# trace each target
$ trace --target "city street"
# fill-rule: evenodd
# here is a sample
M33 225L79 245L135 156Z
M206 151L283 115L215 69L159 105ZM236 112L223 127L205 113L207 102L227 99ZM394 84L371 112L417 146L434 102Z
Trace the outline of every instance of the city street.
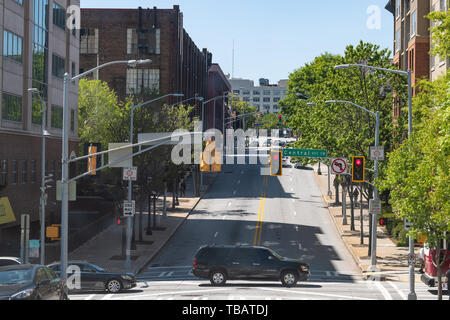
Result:
M339 236L326 208L319 190L315 184L313 171L290 168L283 168L283 177L267 177L260 175L261 166L257 165L234 166L224 166L224 171L217 179L209 192L159 255L138 276L138 286L134 290L116 295L88 293L74 294L70 298L74 300L123 300L143 299L158 300L240 300L315 299L404 300L408 293L408 282L386 282L364 281L358 267ZM212 287L209 281L197 279L191 272L193 258L199 247L207 244L228 245L262 245L273 249L283 256L304 260L311 264L311 277L309 282L299 284L294 288L283 288L280 282L263 282L229 281L225 287ZM436 299L423 284L418 283L417 293L420 299ZM259 221L263 221L261 231L257 227Z

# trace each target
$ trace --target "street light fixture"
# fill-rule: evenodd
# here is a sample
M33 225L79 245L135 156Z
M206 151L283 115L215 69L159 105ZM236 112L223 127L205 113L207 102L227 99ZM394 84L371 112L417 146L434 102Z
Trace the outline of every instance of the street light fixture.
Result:
M141 107L163 99L171 96L176 97L184 97L184 94L172 93L174 94L168 94L142 103L137 105L132 105L131 110L130 124L129 141L130 145L133 145L134 118L134 110ZM128 217L127 232L127 247L126 254L125 269L128 270L131 268L131 258L130 254L131 248L132 223L131 219L135 217ZM128 185L128 202L131 203L132 201L132 191L133 185L131 180L129 180ZM149 217L150 220L150 214Z
M46 178L51 178L45 176L46 150L46 137L50 135L46 129L46 103L42 97L40 91L36 88L29 88L28 91L31 95L37 95L43 107L42 112L42 136L41 169L41 182L40 209L40 218L41 222L40 235L40 264L45 266L45 217L46 195L46 189L48 188L45 184L53 180L46 180Z
M202 97L193 97L182 101L175 104L170 105L167 107L171 108L178 105L182 104L191 100L195 100L194 99L200 102L203 102L204 98Z
M375 147L379 147L379 134L380 112L373 112L355 103L349 101L335 100L329 100L324 103L329 104L344 103L349 104L359 108L375 117L376 119L375 145ZM376 244L377 236L376 238L377 222L377 215L372 213L372 234L371 261L371 265L368 271L376 271ZM374 177L375 181L378 177L378 169L379 165L378 160L375 160ZM379 197L378 188L375 184L373 195L374 200L377 201Z
M69 84L86 76L96 71L111 65L120 64L125 64L132 68L142 64L152 63L152 60L147 59L145 60L121 60L109 62L96 67L90 70L80 74L74 77L70 77L69 73L64 73L63 104L63 115L62 138L62 161L61 200L61 275L61 279L65 282L67 282L68 252L68 206L69 194L68 190L69 174L69 154L68 150L69 138L68 121L69 121L68 98L68 88Z
M412 72L410 68L406 71L389 69L385 68L371 66L363 64L343 64L335 66L335 69L339 70L342 69L347 69L353 67L365 68L375 70L392 73L405 76L407 77L408 85L408 137L410 138L412 134ZM410 287L410 291L408 295L408 300L417 300L417 296L415 292L415 275L414 273L415 267L413 263L409 263L409 275L410 279L409 281ZM409 253L412 257L414 254L414 240L410 235L409 240Z

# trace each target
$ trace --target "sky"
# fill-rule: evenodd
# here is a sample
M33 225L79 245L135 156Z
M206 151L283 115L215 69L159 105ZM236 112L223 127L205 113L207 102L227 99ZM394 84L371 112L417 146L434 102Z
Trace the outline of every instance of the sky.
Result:
M224 72L231 74L235 78L249 79L258 82L258 78L268 78L272 84L281 79L289 79L289 74L311 61L322 53L343 54L347 45L357 45L360 40L377 44L392 51L393 43L393 15L384 8L388 0L280 0L276 1L260 0L142 0L81 0L81 8L151 8L156 7L162 9L172 8L175 3L179 5L184 17L184 27L199 49L207 48L213 55L213 62L219 64ZM234 52L235 61L233 74L233 41L235 48Z

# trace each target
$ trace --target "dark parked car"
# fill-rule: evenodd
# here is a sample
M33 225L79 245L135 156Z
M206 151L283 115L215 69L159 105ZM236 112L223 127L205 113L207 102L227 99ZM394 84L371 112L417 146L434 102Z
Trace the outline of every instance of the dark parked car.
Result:
M136 279L134 274L128 273L118 273L110 272L94 264L86 262L69 262L67 266L74 266L79 268L80 272L80 288L73 288L71 283L68 281L68 288L72 291L107 291L111 293L117 293L123 290L130 289L136 287ZM59 274L60 274L60 262L47 266ZM73 274L67 274L68 280ZM74 281L75 285L76 281Z
M41 265L22 265L0 267L0 300L68 300L64 284L58 276L50 269Z
M0 267L14 265L19 265L23 264L22 260L20 258L12 257L0 257Z
M308 264L298 260L281 257L273 250L263 247L223 246L203 246L197 253L194 259L193 274L197 277L210 280L211 284L215 286L220 286L225 284L227 280L236 280L281 281L282 285L289 287L295 286L298 281L305 281L309 279L310 275Z

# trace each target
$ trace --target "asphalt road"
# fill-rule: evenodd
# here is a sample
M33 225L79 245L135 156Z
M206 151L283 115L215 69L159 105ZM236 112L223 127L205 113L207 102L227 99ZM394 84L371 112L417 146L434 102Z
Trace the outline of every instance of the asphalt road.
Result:
M261 165L226 165L207 195L201 202L161 253L138 276L139 284L136 289L116 295L102 294L84 294L72 295L71 299L89 300L94 299L121 300L145 299L156 300L272 300L287 299L302 300L315 299L347 300L351 299L362 300L402 300L407 296L408 288L407 283L363 281L360 271L341 239L323 201L322 196L314 181L314 171L284 168L282 177L269 177L261 175ZM208 280L199 280L191 274L193 258L199 247L207 244L228 245L262 245L273 249L283 256L300 259L309 263L311 267L311 278L309 282L300 283L294 288L283 288L280 282L263 282L229 281L225 287L212 287ZM419 299L435 299L426 288L418 287Z

